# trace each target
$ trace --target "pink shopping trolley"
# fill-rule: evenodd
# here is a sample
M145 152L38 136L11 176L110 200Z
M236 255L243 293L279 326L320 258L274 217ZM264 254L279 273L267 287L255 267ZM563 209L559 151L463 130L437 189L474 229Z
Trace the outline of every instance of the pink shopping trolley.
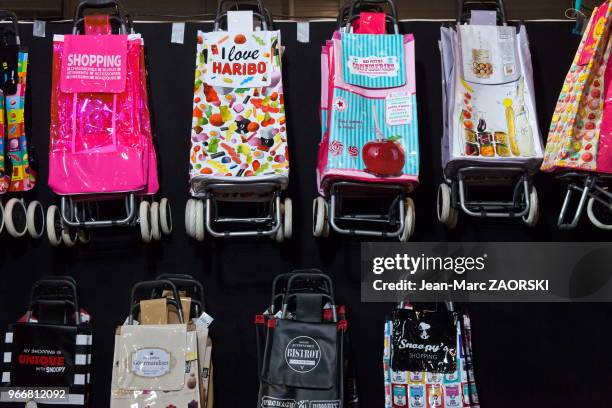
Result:
M168 200L154 201L152 197L158 190L157 162L148 107L147 81L143 39L132 31L127 35L128 19L118 2L112 1L99 4L86 1L77 5L72 35L56 35L54 39L49 166L49 184L53 191L61 196L61 207L51 206L47 212L47 234L51 243L57 246L62 241L70 247L78 241L87 242L89 229L114 226L139 226L143 242L149 242L171 232L171 218ZM83 10L93 7L113 8L113 15L90 15L83 17ZM86 35L79 35L79 27L84 25ZM114 25L119 26L119 34L112 34Z
M392 1L353 1L344 7L340 14L339 29L322 49L322 71L321 108L322 138L320 145L317 168L317 180L319 195L313 203L313 232L316 237L327 236L331 226L337 233L369 236L394 237L406 242L414 231L414 202L407 195L419 185L419 157L413 35L399 35L396 9ZM361 203L368 199L378 206L374 212L369 205L365 213ZM386 34L387 26L392 26L395 34ZM387 5L388 13L381 12Z

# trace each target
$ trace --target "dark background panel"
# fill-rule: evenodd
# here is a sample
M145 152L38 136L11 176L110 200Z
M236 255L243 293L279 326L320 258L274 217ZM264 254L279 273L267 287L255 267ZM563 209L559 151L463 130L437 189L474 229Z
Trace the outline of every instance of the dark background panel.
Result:
M130 288L138 280L149 279L163 272L192 273L204 283L213 322L216 406L220 408L254 406L258 392L253 314L263 311L268 300L271 280L276 274L300 267L320 267L333 277L338 300L347 304L363 408L380 407L383 403L382 363L382 331L385 313L394 306L390 304L360 304L360 240L334 235L322 241L311 237L311 203L316 194L314 169L319 135L318 112L320 75L319 48L334 30L331 23L311 24L310 44L297 43L295 23L279 23L286 48L284 73L291 156L291 179L288 194L294 199L294 239L280 246L267 239L218 240L195 244L184 235L183 216L187 193L189 140L196 29L210 29L207 24L187 24L184 45L170 43L171 24L137 23L147 45L152 101L160 160L162 193L170 198L174 209L175 233L161 244L142 245L135 230L119 230L97 233L88 247L52 249L47 242L0 238L0 325L4 327L18 318L26 306L28 289L35 280L47 274L70 274L78 280L82 304L93 314L95 334L95 408L108 407L114 328L126 318ZM608 304L471 304L479 390L484 408L547 407L609 407L612 357L607 351L612 328L608 323L612 307ZM541 196L542 222L534 230L512 222L461 219L457 230L448 233L435 217L435 192L442 175L440 163L441 99L438 41L440 23L410 22L402 24L402 31L415 33L420 135L422 158L422 184L415 194L417 223L414 241L608 241L609 235L590 226L586 221L574 232L559 232L554 224L564 187L545 174L535 180ZM533 55L538 108L542 130L547 127L560 88L579 39L571 34L571 23L529 23L528 27ZM46 206L57 200L47 186L51 34L70 32L70 24L48 23L46 38L31 38L31 25L22 25L22 37L30 49L31 138L38 150L41 173L40 185L35 194Z
M213 13L216 9L218 0L183 0L172 2L165 0L122 0L126 7L138 18L157 19L170 19L174 16L191 16L195 18L200 15ZM265 4L276 17L318 18L327 17L335 18L339 7L346 0L265 0ZM44 18L49 19L72 18L74 8L79 0L0 0L0 7L15 10L22 18ZM516 19L560 19L565 17L565 12L576 1L570 0L506 0L509 18ZM456 0L436 0L425 2L406 0L395 0L400 18L442 18L446 19L455 17ZM603 2L600 0L585 0L582 6L590 8Z

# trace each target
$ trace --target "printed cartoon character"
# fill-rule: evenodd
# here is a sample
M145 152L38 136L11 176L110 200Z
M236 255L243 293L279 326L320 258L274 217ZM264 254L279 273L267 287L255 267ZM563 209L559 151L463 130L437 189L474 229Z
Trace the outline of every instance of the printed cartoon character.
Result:
M440 385L427 385L427 408L437 408L443 406L443 394L442 389Z
M407 407L406 389L406 385L398 385L394 384L393 387L393 407Z
M409 408L421 408L425 407L424 388L422 385L411 385L409 389Z
M430 337L427 331L428 330L432 327L427 323L423 322L421 322L418 327L421 332L420 334L420 338L425 340L430 338L428 337Z
M447 385L445 391L445 405L450 408L455 407L459 407L463 406L460 394L459 385Z

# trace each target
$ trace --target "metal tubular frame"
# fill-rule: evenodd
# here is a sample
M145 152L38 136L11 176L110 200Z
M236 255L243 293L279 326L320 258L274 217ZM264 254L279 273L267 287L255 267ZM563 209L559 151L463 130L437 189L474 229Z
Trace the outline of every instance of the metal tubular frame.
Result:
M399 237L404 229L406 212L404 203L405 195L405 189L398 185L374 183L366 183L341 181L331 183L330 190L330 201L328 217L331 226L337 233L349 235L357 235L379 237ZM344 197L341 195L342 187L356 187L359 191L364 191L363 196L367 196L367 191L370 190L396 192L396 195L391 205L387 214L355 214L337 215L337 206L341 203ZM369 230L339 228L338 221L345 222L360 222L393 225L399 222L399 228L392 232ZM399 215L399 220L393 219L392 215L395 205Z
M267 182L249 183L248 186L250 191L257 190L257 188L270 188L268 205L270 209L267 216L261 217L219 217L218 203L224 201L216 199L215 192L221 193L225 190L232 190L239 186L245 187L244 183L223 182L208 185L204 196L205 204L205 226L209 234L216 238L242 237L257 236L274 236L282 225L281 212L281 183ZM261 227L266 225L267 229L253 229L241 231L218 231L213 228L214 224L247 224ZM258 202L262 200L243 200L246 202ZM240 194L250 192L245 191Z
M518 167L490 167L470 166L458 170L455 179L448 180L452 187L452 201L454 209L458 207L466 214L474 217L485 218L517 218L526 216L530 210L530 177L528 173L525 169ZM467 188L470 184L470 179L478 180L479 177L488 182L495 182L495 180L507 179L509 177L518 178L514 185L513 201L469 201L467 193ZM522 191L522 203L518 198Z

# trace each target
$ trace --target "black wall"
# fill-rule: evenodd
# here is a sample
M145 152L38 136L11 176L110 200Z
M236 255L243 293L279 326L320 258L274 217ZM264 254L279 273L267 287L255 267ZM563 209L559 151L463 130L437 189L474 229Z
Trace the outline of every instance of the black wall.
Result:
M255 406L258 387L253 316L267 305L272 276L298 267L320 267L334 279L338 299L348 305L363 408L383 406L382 363L382 324L392 304L361 304L359 291L360 241L335 235L319 242L311 236L311 204L315 194L315 163L319 131L318 116L320 75L319 66L320 45L332 35L333 23L310 24L310 44L297 43L295 23L280 23L285 47L285 82L292 161L289 194L294 200L294 239L280 246L267 239L206 241L203 245L190 242L184 232L183 216L187 193L188 158L196 32L197 28L210 29L207 24L187 24L185 45L170 44L171 24L137 24L148 49L153 108L157 130L163 194L169 197L174 208L175 231L172 237L160 244L142 245L135 231L99 232L88 247L52 249L47 242L0 238L0 325L5 326L23 314L30 285L37 279L48 274L71 274L78 280L82 304L93 314L95 333L95 408L108 407L114 327L126 318L131 284L164 272L192 273L204 283L213 322L216 406L222 408ZM471 306L479 390L484 408L547 407L610 407L612 357L608 351L612 330L608 317L612 312L610 304L475 304ZM435 220L435 192L441 177L440 152L441 112L440 68L438 46L439 22L403 22L402 31L415 33L417 44L416 60L422 164L422 185L416 193L417 223L414 241L606 241L609 235L590 226L585 218L580 228L570 233L557 231L555 220L562 196L563 187L546 174L537 177L543 216L538 227L530 230L518 223L461 218L458 228L450 233ZM562 82L580 38L571 35L571 23L529 23L540 122L545 134ZM37 194L46 206L57 200L46 185L48 140L52 33L69 33L70 24L47 23L47 38L31 38L31 25L21 25L23 41L30 46L31 139L37 148L42 172Z

